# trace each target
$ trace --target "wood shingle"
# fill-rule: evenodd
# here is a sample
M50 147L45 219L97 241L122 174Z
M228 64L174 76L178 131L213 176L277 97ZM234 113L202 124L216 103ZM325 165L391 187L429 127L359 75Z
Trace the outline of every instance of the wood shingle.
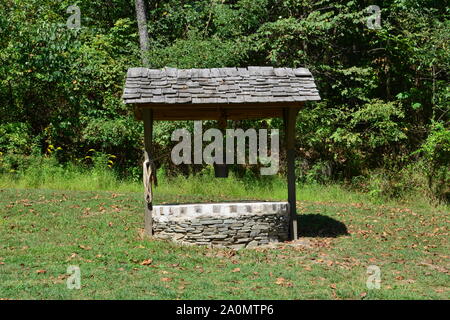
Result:
M319 101L320 97L312 75L307 68L297 68L249 67L246 68L183 69L169 68L160 69L132 68L128 70L123 98L124 102L130 104L212 104L219 103L240 104L249 102L256 103L273 103L300 101Z

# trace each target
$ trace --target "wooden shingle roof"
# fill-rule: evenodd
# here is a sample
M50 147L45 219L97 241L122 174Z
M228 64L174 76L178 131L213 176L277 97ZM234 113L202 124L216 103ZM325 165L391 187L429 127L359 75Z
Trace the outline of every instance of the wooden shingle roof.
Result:
M132 68L128 70L123 98L125 103L132 104L160 105L165 104L193 104L197 105L206 104L260 104L314 101L321 100L312 75L306 68L297 68L250 67L246 68L183 69L169 68L160 69Z

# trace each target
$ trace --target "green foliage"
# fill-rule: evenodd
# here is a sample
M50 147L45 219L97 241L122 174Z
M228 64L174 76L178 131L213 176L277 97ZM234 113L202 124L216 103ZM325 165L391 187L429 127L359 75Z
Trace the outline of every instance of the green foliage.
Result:
M443 125L442 121L433 123L431 131L428 137L422 146L418 151L423 152L425 159L430 162L434 166L439 166L448 165L450 162L450 130Z
M437 196L439 200L450 201L450 195L450 129L445 127L443 123L439 122L434 122L432 125L432 129L429 135L421 147L417 152L421 152L423 155L423 164L428 180L428 186L433 195Z
M168 66L182 68L207 68L240 65L245 57L246 52L246 48L245 44L237 43L233 41L226 41L216 38L205 40L200 37L193 31L188 33L188 38L176 40L174 44L170 47L160 46L153 46L149 54L149 58L152 63L152 67L157 68Z
M360 109L352 113L349 118L339 119L347 124L340 127L331 135L331 139L338 144L344 144L348 147L352 147L361 150L375 150L378 148L387 146L392 143L394 143L407 138L401 127L402 123L398 120L404 118L404 114L397 104L393 102L385 103L377 100L370 103L364 104Z
M86 126L83 130L83 138L86 143L91 146L97 146L102 150L114 150L117 148L124 148L125 145L129 144L130 149L136 148L141 138L142 128L134 122L132 118L129 117L125 118L112 120L108 119L95 118L88 122Z
M449 161L439 146L448 127L450 111L450 89L447 82L450 67L449 32L449 11L442 1L413 0L377 1L381 9L381 28L372 30L367 27L367 1L295 0L276 0L197 1L170 0L148 2L148 25L150 40L149 63L152 68L170 66L182 68L263 65L310 68L315 78L322 98L321 102L306 106L300 113L297 125L298 175L300 181L328 182L333 181L349 181L356 177L382 177L379 181L399 180L395 176L415 162L422 173L429 177L432 193L443 199L449 182L442 176ZM128 0L99 1L8 0L0 3L0 149L6 160L38 153L47 154L49 146L61 147L54 157L63 165L81 159L92 149L117 156L113 170L122 177L139 178L142 146L142 125L133 121L133 112L121 102L125 72L130 67L140 65L137 28L133 2ZM155 123L155 152L159 166L165 168L167 174L202 172L202 167L175 168L170 162L171 131L182 126L192 127L192 122ZM81 10L81 30L67 29L67 6L77 4ZM233 170L240 176L253 175L252 169L235 166ZM264 122L270 128L282 128L282 120ZM231 124L235 126L257 126L259 122L250 121Z
M6 123L0 124L0 152L4 154L8 153L11 154L28 154L32 152L36 147L36 142L30 134L30 130L29 126L25 123L15 122Z

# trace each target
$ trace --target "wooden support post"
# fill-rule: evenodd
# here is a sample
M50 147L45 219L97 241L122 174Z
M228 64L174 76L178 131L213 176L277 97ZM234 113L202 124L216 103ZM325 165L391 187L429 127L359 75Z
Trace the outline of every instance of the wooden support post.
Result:
M144 125L144 152L145 160L150 160L153 156L152 144L153 124L153 110L149 109L143 109L142 113ZM145 228L145 234L149 236L153 236L152 219L152 204L145 202L144 220Z
M228 178L229 174L229 168L227 164L226 163L226 150L223 150L223 163L221 164L214 164L215 177L218 178ZM225 110L220 110L221 115L218 121L217 122L218 126L221 131L223 135L224 138L226 134L227 122L226 114Z
M283 110L285 133L287 156L287 172L288 194L288 199L290 210L289 232L291 240L295 240L298 238L297 231L297 223L296 200L296 189L295 166L295 132L296 120L298 109L294 108L286 108Z

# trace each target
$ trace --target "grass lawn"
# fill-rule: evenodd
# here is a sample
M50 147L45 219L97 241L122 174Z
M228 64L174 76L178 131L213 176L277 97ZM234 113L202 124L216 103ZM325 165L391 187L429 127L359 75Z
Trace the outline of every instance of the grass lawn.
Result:
M449 213L447 209L422 206L379 205L360 202L327 201L320 202L302 198L299 204L299 223L303 238L310 246L291 247L284 245L277 249L248 249L239 251L179 246L168 242L142 239L143 218L142 193L128 192L53 191L38 189L0 189L0 298L21 299L449 299ZM233 200L231 196L179 196L166 192L158 192L158 202L208 201ZM81 290L70 290L66 288L67 268L70 264L81 268ZM381 271L381 289L368 290L366 286L368 265L377 265Z

